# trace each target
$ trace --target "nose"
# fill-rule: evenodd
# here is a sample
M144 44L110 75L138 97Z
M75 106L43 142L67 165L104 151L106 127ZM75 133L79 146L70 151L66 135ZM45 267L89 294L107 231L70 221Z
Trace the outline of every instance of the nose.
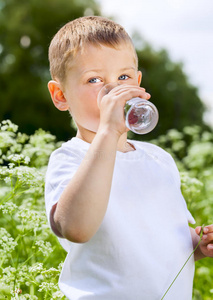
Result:
M109 82L111 83L106 83L99 92L98 95L97 99L98 105L99 107L99 104L102 98L106 95L114 88L118 86L120 84L117 82Z
M103 91L103 96L102 97L107 94L114 88L119 85L121 85L117 82L108 82L110 83L106 83L103 87L101 91Z

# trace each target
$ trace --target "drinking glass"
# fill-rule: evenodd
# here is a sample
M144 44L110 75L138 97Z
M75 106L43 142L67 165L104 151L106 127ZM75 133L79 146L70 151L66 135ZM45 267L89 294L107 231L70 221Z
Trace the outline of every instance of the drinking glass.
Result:
M147 100L138 97L134 98L133 98L126 102L126 104L124 110L126 125L131 131L137 134L144 134L148 133L154 129L158 122L159 116L158 111L155 105L151 102ZM119 85L115 83L109 83L103 87L99 93L98 98L98 102L105 95L109 93L112 89Z

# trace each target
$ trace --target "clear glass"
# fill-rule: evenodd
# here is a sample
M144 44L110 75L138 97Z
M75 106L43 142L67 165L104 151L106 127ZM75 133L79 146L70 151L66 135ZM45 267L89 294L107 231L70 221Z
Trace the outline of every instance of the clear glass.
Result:
M158 122L159 116L158 111L155 105L151 102L147 100L138 97L136 98L132 98L131 100L127 101L124 109L126 124L127 128L128 128L133 132L137 134L146 134L152 131L156 126ZM98 100L99 101L104 95L108 94L111 90L117 86L119 85L115 83L109 83L103 87L99 93Z
M156 126L158 122L159 116L158 111L154 104L147 100L140 98L133 98L127 102L125 106L125 110L126 126L133 132L137 134L145 134L151 132Z

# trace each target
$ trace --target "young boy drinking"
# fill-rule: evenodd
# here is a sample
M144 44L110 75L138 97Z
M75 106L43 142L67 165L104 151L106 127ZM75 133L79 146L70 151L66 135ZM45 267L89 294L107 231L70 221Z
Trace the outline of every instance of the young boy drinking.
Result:
M69 111L77 126L77 135L51 154L46 177L46 210L52 230L59 238L61 244L68 253L59 281L59 285L63 293L71 300L91 299L96 300L160 300L176 275L198 242L201 228L192 229L187 224L195 222L187 208L181 193L179 173L173 160L169 154L160 148L149 143L128 140L124 116L124 104L132 98L139 97L148 100L151 96L140 86L142 75L137 66L137 56L130 37L121 26L110 20L100 17L83 17L70 22L60 29L53 39L49 49L50 70L52 78L48 86L53 103L61 111ZM194 261L192 257L187 264L164 299L177 300L188 300L192 298L192 290L194 270ZM195 253L195 259L213 255L213 225L204 227L204 234L201 242ZM108 83L119 84L97 103L99 92Z

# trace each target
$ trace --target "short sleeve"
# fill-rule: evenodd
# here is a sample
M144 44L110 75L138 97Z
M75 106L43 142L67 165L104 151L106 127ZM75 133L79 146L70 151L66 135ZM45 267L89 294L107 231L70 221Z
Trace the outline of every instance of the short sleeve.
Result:
M196 223L192 215L188 209L187 210L187 218L189 223L191 224L195 224Z
M45 201L46 211L49 223L50 223L50 213L53 205L57 203L62 193L73 176L77 170L83 158L83 154L79 153L79 151L75 152L65 147L62 147L55 151L51 154L46 174L45 179Z

